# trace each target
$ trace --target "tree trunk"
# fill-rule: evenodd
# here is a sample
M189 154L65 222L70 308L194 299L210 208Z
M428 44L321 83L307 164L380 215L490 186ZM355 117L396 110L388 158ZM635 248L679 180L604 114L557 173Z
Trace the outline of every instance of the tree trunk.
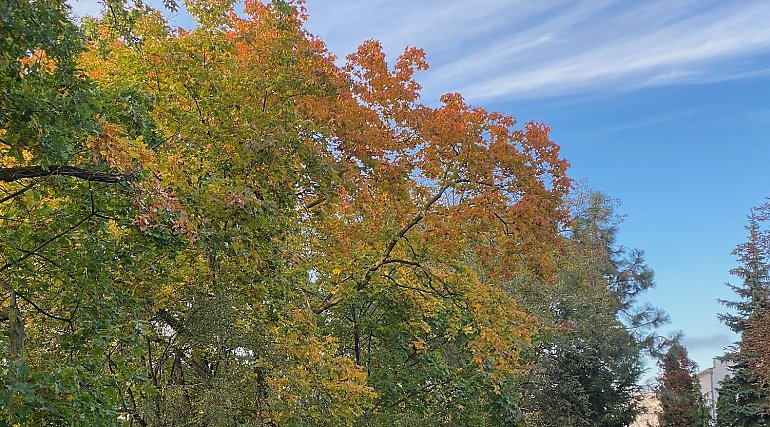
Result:
M19 360L23 358L25 353L24 341L25 335L25 328L22 316L18 307L17 296L15 290L11 289L11 305L6 309L4 314L7 321L7 328L5 334L9 337L10 345L10 356L11 360Z

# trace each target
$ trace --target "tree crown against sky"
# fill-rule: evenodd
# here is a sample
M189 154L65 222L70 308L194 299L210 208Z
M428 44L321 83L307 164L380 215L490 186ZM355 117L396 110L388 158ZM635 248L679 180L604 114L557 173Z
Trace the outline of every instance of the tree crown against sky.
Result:
M640 371L639 352L645 341L634 327L662 320L654 310L635 310L638 295L652 286L652 275L640 252L625 252L616 247L606 197L596 193L586 215L569 217L567 165L542 122L517 125L513 117L469 105L459 94L444 95L439 106L422 105L414 75L428 66L422 50L409 48L390 66L379 42L367 41L339 67L321 41L305 32L302 4L246 2L246 15L227 14L230 3L192 2L200 28L173 31L157 11L114 2L103 18L75 27L55 2L17 2L15 50L5 57L7 99L48 100L47 106L4 104L3 150L3 243L7 322L12 363L4 366L4 414L20 424L75 418L84 423L295 425L353 425L363 419L388 425L485 425L514 422L548 425L553 403L568 403L582 425L621 425L634 416L632 392ZM546 401L550 385L564 381L559 400ZM38 39L27 36L35 24L47 31ZM522 385L536 381L540 401ZM596 377L580 375L586 368L596 368Z
M770 281L768 259L768 233L765 226L767 205L752 211L746 228L748 238L732 252L738 259L738 266L730 272L741 280L741 284L728 284L735 294L735 299L721 302L733 311L719 315L723 321L739 335L739 340L728 349L725 359L733 364L730 377L722 382L717 409L719 425L742 426L757 426L766 424L770 415L770 397L764 375L764 355L768 345L762 341L762 331L767 328L766 312L768 305L768 293L770 289Z

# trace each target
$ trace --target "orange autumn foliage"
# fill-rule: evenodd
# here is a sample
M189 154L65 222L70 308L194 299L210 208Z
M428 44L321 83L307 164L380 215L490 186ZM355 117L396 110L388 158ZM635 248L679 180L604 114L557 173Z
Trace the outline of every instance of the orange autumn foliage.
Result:
M298 417L301 406L315 422L329 412L352 419L381 399L391 407L404 397L393 392L401 388L384 374L397 369L397 358L406 358L415 370L442 359L448 368L439 383L457 381L465 372L478 372L487 390L494 392L522 371L520 356L535 334L535 320L528 316L503 285L522 275L550 281L566 213L563 201L570 188L567 164L543 123L517 124L513 117L470 105L458 94L444 94L436 108L422 103L415 75L429 67L423 50L408 47L390 66L379 42L367 41L339 67L321 40L303 30L305 14L301 1L290 6L246 0L244 16L223 12L232 2L220 1L208 8L200 1L203 30L169 30L158 14L147 14L137 25L144 36L140 50L116 37L103 57L93 48L82 58L90 76L105 88L131 88L155 99L151 115L164 141L149 156L139 140L128 144L128 157L100 146L99 137L91 143L94 152L121 170L141 163L142 184L135 223L141 231L187 235L186 266L169 277L143 282L142 293L164 295L152 310L185 310L189 306L173 298L210 287L211 276L253 301L248 314L269 344L265 352L279 361L268 367L269 401L259 414L282 425ZM271 266L280 264L294 274L286 289L273 289ZM438 382L421 371L397 384L413 381L414 393ZM228 244L219 254L204 244L224 235ZM390 319L387 331L370 326L383 317ZM305 397L321 396L325 406ZM369 348L363 350L364 329Z

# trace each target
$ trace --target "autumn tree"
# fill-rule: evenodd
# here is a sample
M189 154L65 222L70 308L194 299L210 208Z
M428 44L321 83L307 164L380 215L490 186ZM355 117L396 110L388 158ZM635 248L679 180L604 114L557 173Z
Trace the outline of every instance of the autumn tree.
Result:
M698 367L688 356L686 348L677 342L674 342L662 358L660 363L662 372L658 379L658 388L657 393L661 403L662 412L658 416L660 426L669 426L692 427L699 426L705 427L709 425L709 416L708 411L703 402L700 390L700 386L695 376Z
M517 124L513 117L470 105L458 94L445 94L436 107L422 104L416 74L428 67L424 52L411 47L389 64L378 41L366 41L340 65L321 40L306 32L303 2L245 2L243 13L234 13L232 0L184 2L198 24L193 30L171 28L161 13L138 1L106 0L104 16L73 25L64 3L24 0L3 11L3 103L0 107L3 191L0 242L3 248L3 318L9 338L1 342L10 362L2 365L1 414L10 425L75 425L313 426L506 426L538 419L541 425L624 425L634 416L633 385L640 373L639 351L654 341L648 330L663 318L635 301L653 282L641 252L627 251L615 243L614 215L605 197L595 194L580 213L570 212L568 166L544 123Z
M374 423L391 423L396 412L400 423L484 424L493 417L489 403L521 370L520 352L531 342L534 322L500 284L523 271L550 276L550 247L564 218L561 200L569 189L566 166L544 125L531 123L518 130L513 118L467 105L459 95L445 95L438 109L420 105L413 73L427 66L422 51L409 48L390 68L377 42L367 42L339 69L321 41L304 32L302 4L247 2L244 17L231 13L231 2L188 2L200 26L192 31L170 29L158 12L142 5L107 1L108 14L84 24L84 33L68 21L64 4L26 1L8 14L18 48L2 50L13 84L2 87L9 100L24 100L13 91L24 92L33 107L41 98L61 103L60 133L47 112L4 105L5 181L20 186L7 188L6 271L25 271L4 279L10 302L5 312L10 332L19 331L17 319L24 317L27 357L5 372L4 414L12 423L35 424L62 418L92 424L183 425L346 425L365 415ZM10 353L21 360L24 347L12 338ZM46 35L38 42L30 38L42 21ZM62 40L73 43L60 58L56 52Z
M150 94L155 100L151 115L165 139L153 149L150 173L142 183L137 215L118 228L126 243L136 239L153 250L132 256L136 268L120 275L121 286L136 289L143 326L140 336L146 344L131 357L116 361L115 375L121 375L120 366L145 379L121 390L124 406L137 423L148 425L301 425L309 420L317 425L346 425L359 416L374 395L361 369L339 352L338 338L320 332L302 292L312 274L304 259L302 225L310 202L306 196L327 187L335 175L333 160L317 137L316 125L301 116L298 106L300 97L332 96L334 88L324 74L334 66L301 30L298 11L286 4L248 3L246 19L229 14L229 5L200 2L190 6L201 26L194 31L170 30L157 10L141 9L128 10L133 37L118 36L124 26L109 13L92 26L92 47L84 59L90 76L111 91L135 90Z

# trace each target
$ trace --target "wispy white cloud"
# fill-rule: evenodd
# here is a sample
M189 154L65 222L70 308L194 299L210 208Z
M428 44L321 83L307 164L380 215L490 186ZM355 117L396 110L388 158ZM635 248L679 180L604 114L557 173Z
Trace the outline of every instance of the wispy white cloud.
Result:
M310 0L309 29L326 40L332 51L342 57L351 52L364 40L374 38L381 41L389 55L396 56L407 46L418 46L426 50L432 68L419 78L425 87L424 96L429 103L443 93L457 90L474 102L498 99L542 98L579 93L597 93L676 84L695 84L770 76L770 32L770 2L753 0L653 0L642 2L614 0L558 0L534 2L530 0L425 0L418 2L403 0L351 0L341 6L339 2ZM102 6L95 0L73 0L75 15L98 14Z
M767 75L770 67L755 59L770 54L770 1L696 1L692 0L632 2L604 0L542 2L491 0L469 2L464 0L411 2L399 1L353 1L342 8L329 2L310 2L310 29L328 41L332 51L345 55L366 38L379 38L392 56L409 44L426 48L432 68L423 79L426 98L434 98L440 93L459 90L474 101L496 98L533 98L575 93L630 89L642 87L722 81Z

